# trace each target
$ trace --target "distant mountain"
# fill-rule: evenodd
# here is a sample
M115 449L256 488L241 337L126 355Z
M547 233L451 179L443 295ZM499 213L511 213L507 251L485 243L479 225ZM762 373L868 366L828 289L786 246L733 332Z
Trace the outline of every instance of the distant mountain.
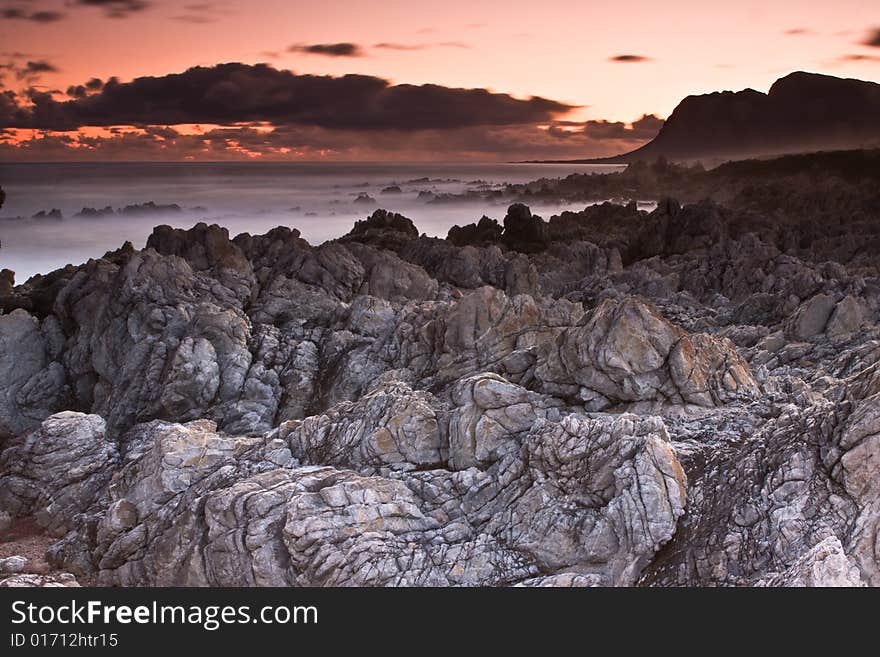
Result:
M880 147L880 84L864 81L803 72L795 72L777 80L766 94L750 89L737 92L726 91L687 97L678 105L655 138L641 148L619 156L594 161L608 163L653 160L661 156L671 160L702 160L706 163L749 157L828 150Z

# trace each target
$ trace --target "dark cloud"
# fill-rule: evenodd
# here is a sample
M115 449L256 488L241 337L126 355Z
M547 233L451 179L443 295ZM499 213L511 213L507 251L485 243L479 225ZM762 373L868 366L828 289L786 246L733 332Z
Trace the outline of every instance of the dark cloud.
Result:
M662 127L665 121L659 117L653 114L645 114L640 118L632 123L633 130L637 133L642 132L637 138L653 138Z
M48 92L40 88L30 86L23 91L21 94L31 102L35 103L53 99L52 98L52 92Z
M84 85L70 85L66 91L66 95L72 98L83 98L87 95L87 91Z
M203 2L201 3L192 3L183 5L182 9L184 13L170 17L172 20L197 24L207 24L217 22L219 15L225 11L213 3L209 2Z
M9 89L5 91L0 91L0 116L13 112L14 112L17 107L17 98L15 93Z
M153 3L146 0L68 0L65 5L70 8L85 7L96 7L102 9L108 18L126 18L133 14L140 12L149 8ZM0 11L0 18L11 20L25 20L40 23L51 23L59 21L65 18L66 14L58 11L48 10L30 11L20 7L8 7ZM191 5L185 5L183 9L189 12L198 12L202 8L209 7L209 2Z
M172 16L171 19L179 22L183 22L195 24L206 24L213 23L217 21L216 17L193 14L183 14L181 15Z
M862 43L864 45L874 47L880 47L880 27L875 27L870 31L868 35Z
M800 28L793 28L785 30L782 34L789 36L803 36L816 34L808 28L798 27Z
M646 56L631 54L621 54L609 58L609 61L619 63L637 63L651 61L651 58Z
M91 92L99 91L103 86L103 81L98 78L93 78L84 84L71 86L67 88L66 93L69 97L78 99L85 98Z
M96 7L103 9L106 16L112 18L126 18L133 14L148 9L152 3L145 0L75 0L76 5Z
M400 161L433 160L439 157L449 160L476 160L567 159L618 154L621 148L639 146L639 141L595 140L581 130L559 131L534 125L517 126L474 126L449 130L425 130L403 134L391 131L362 132L321 128L313 126L282 126L270 131L249 126L216 128L201 134L185 134L172 128L114 129L109 136L89 136L78 133L41 133L25 140L6 144L0 138L0 160L51 160L180 160L186 158L209 160L237 160L259 158L267 160L313 159L368 160L392 159Z
M880 55L866 54L845 54L838 58L838 62L880 62Z
M429 47L429 44L406 44L387 42L373 44L373 48L401 51L410 51L423 50Z
M407 44L391 42L383 42L374 44L372 48L379 49L383 49L399 51L412 51L423 50L435 47L448 47L455 48L468 49L472 46L459 42L445 41L447 42L420 43L412 44Z
M25 65L15 69L17 79L33 79L44 73L51 73L58 72L58 68L46 60L38 60L34 61L27 61Z
M59 101L42 92L30 95L31 104L4 108L0 113L0 127L71 130L84 126L210 124L226 125L257 121L280 125L314 126L331 129L412 131L430 129L448 129L484 125L519 125L549 121L573 108L567 104L538 97L520 99L482 89L451 88L435 85L392 85L386 80L366 75L348 75L341 77L299 75L264 64L252 65L232 63L208 67L196 67L179 74L138 78L125 84L111 78L99 92L65 101Z
M60 12L45 10L47 11L38 11L31 14L27 19L35 22L46 23L56 22L64 18L64 14Z
M583 123L583 132L592 139L600 141L611 140L644 141L651 139L657 135L665 121L656 116L646 114L629 126L622 122L614 122L603 120L593 120Z
M64 14L56 11L33 11L29 12L15 7L11 7L0 10L0 17L10 20L25 20L40 23L49 23L58 21L64 18Z
M315 44L299 44L288 47L288 52L299 52L303 53L335 57L357 57L362 55L361 47L356 44L345 42L339 43Z

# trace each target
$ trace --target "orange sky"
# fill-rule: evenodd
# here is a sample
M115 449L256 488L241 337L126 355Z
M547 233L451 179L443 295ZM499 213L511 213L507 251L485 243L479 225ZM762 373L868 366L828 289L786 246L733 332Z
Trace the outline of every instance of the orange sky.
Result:
M563 118L572 120L601 119L630 122L649 112L665 118L686 94L750 87L763 91L777 78L796 69L880 81L880 48L861 44L871 29L880 25L880 5L876 0L699 2L694 0L587 2L555 0L415 3L410 0L237 1L180 3L155 1L145 8L112 19L102 7L76 5L74 0L35 2L0 0L0 9L13 9L25 17L39 10L65 14L63 19L45 23L18 17L0 19L0 47L6 54L22 52L28 60L48 61L58 69L30 81L50 91L114 75L124 81L143 75L165 75L196 65L210 66L221 62L266 63L300 73L331 74L364 73L399 83L432 83L455 87L483 87L521 97L535 95L583 107ZM349 42L360 46L361 57L333 57L288 50L293 45ZM630 64L608 61L617 55L639 55L647 60ZM9 89L28 83L8 73L5 82ZM407 48L376 48L381 42ZM109 0L110 8L127 4Z

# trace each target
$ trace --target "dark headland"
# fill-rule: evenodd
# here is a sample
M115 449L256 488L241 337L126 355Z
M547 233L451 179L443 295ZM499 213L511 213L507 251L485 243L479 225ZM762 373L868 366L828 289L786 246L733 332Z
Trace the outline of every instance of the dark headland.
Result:
M728 91L688 96L674 110L653 140L636 150L612 157L546 162L590 164L626 164L638 161L653 161L660 157L679 162L700 160L707 165L730 160L819 151L880 147L880 84L805 72L794 72L776 81L766 94L751 89L735 92Z

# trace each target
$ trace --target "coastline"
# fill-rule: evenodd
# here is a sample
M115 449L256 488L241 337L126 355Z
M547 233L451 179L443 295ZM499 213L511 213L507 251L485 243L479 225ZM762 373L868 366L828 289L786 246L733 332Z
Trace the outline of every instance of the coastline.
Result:
M823 177L804 185L800 161L740 164L711 172L669 166L638 167L603 184L670 181L693 193L721 180L728 202L661 199L650 213L633 204L603 203L543 220L522 203L510 204L502 221L462 222L443 238L429 237L407 216L377 210L336 238L314 246L288 227L232 237L221 226L155 227L142 250L126 244L100 258L0 289L0 504L13 519L29 518L56 540L47 550L53 576L109 586L509 586L745 586L858 585L880 582L868 544L877 491L861 488L876 442L854 440L851 428L874 413L880 291L872 169L852 167L877 155L824 155ZM773 513L783 491L790 509L811 508L809 523ZM596 175L557 183L595 192ZM828 450L839 450L845 474L823 465ZM744 546L733 557L725 546L735 539ZM787 486L795 463L801 484Z

